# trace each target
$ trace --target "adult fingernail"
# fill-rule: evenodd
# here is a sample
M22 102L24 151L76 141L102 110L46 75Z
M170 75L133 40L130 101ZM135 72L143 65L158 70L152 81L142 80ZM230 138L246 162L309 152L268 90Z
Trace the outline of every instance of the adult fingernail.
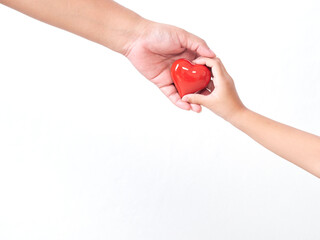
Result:
M209 51L211 54L212 55L216 56L215 55L215 54L210 48Z

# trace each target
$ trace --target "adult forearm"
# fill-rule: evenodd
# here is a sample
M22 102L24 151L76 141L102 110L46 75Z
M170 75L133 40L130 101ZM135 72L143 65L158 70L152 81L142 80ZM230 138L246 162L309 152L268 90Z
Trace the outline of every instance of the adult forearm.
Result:
M1 3L39 20L76 34L105 46L115 51L125 54L132 41L137 37L139 30L146 21L137 14L110 0L0 0Z
M245 109L229 122L245 133L256 141L276 154L308 171L318 177L320 177L320 137L311 134L277 122L267 118L247 109Z

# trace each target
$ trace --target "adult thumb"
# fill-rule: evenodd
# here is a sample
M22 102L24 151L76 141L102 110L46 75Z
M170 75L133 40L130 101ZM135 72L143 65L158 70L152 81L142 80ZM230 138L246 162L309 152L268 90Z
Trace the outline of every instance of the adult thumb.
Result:
M182 97L182 99L183 101L195 104L198 104L203 105L203 104L205 100L205 96L200 94L189 94Z
M212 58L216 57L216 54L210 49L205 41L199 37L195 35L184 30L183 32L184 34L179 35L180 38L182 38L182 42L181 43L183 47L185 47L190 50L195 52L200 56Z

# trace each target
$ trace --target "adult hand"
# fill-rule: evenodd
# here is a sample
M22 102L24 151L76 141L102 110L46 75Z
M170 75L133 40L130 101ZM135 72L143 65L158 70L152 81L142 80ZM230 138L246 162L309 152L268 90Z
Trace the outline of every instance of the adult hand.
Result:
M200 105L183 102L177 92L170 77L170 67L174 60L181 58L192 60L199 56L214 58L215 55L208 47L203 40L181 29L171 26L152 22L141 17L135 13L111 0L71 0L67 1L63 0L0 0L0 2L15 9L35 18L71 32L103 45L117 52L126 55L136 68L148 79L157 85L166 96L175 104L179 107L187 110L191 109L198 112L202 111Z
M142 75L143 75L152 82L177 106L183 109L187 110L191 109L196 112L200 112L202 107L198 104L192 104L182 101L174 85L170 75L170 67L174 61L180 58L184 58L191 61L200 56L213 58L215 55L209 48L204 40L182 29L169 25L151 22L146 20L144 20L139 29L140 34L136 38L128 47L125 53L126 56Z

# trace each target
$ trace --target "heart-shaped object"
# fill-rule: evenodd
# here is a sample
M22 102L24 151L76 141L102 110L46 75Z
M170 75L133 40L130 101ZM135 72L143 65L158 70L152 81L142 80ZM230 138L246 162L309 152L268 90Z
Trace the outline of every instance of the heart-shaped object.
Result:
M179 59L174 62L171 67L171 76L175 86L177 89L180 96L181 97L185 96L184 95L197 92L205 88L209 83L211 79L211 72L207 66L201 65L193 64L189 61L185 59Z

